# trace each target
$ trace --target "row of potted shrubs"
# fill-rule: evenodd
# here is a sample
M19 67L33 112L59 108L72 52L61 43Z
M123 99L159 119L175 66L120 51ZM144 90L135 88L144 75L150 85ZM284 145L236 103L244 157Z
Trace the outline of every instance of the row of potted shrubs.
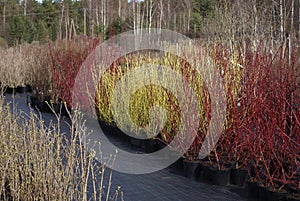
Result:
M261 200L279 200L286 198L299 200L300 176L299 161L300 155L300 109L300 78L298 57L300 52L297 48L290 50L292 54L289 61L288 51L283 44L272 51L263 43L254 50L250 47L236 48L230 52L226 47L219 44L206 47L209 54L213 59L215 67L224 79L227 101L227 113L223 133L212 153L202 161L197 157L203 142L207 128L205 122L210 120L209 94L203 85L199 84L202 80L191 70L191 66L180 59L165 55L160 64L171 66L174 70L179 69L187 78L191 87L197 91L197 97L200 103L200 125L197 136L189 150L185 152L184 159L193 170L201 170L199 175L203 180L218 184L229 184L230 173L233 178L237 177L242 180L248 179L249 195L259 196ZM169 92L162 92L153 86L148 86L138 91L132 98L131 117L140 126L147 125L150 120L147 115L151 106L161 104L168 112L169 117L164 128L157 139L160 143L168 145L174 138L174 133L180 121L177 115L181 113L176 100ZM97 103L99 114L99 118L109 124L114 125L113 119L110 109L110 98L116 83L128 70L145 63L155 64L156 60L151 57L138 56L139 62L134 56L130 55L124 61L119 60L112 64L110 69L101 83ZM215 176L224 174L228 179L214 180ZM262 193L253 193L253 186ZM245 183L240 180L233 183ZM203 55L199 54L199 61ZM173 149L180 149L180 145ZM214 176L209 179L209 175ZM132 64L126 67L128 63Z
M27 89L32 90L31 87L35 87L39 94L41 94L51 90L51 83L52 81L51 70L48 65L49 57L48 51L46 45L44 45L34 42L30 44L24 43L15 47L5 48L0 48L0 56L1 54L0 63L0 77L1 81L0 86L2 91L5 91L9 93L13 93L17 91L21 92Z
M167 55L157 60L150 56L129 55L114 62L99 81L99 87L96 93L96 106L100 121L108 125L114 126L111 110L111 97L117 81L131 69L145 63L160 63L171 67L186 76L192 88L196 91L200 107L200 125L197 136L190 149L186 152L184 159L194 171L191 176L188 172L184 173L190 177L198 177L202 180L215 184L226 185L230 183L230 176L233 184L244 185L246 180L250 195L259 196L261 200L279 200L287 196L291 200L299 200L300 176L300 167L299 163L300 153L300 86L300 74L298 58L300 51L296 48L289 51L292 52L291 58L287 56L288 52L285 46L281 45L271 51L269 46L262 44L255 49L249 46L235 48L231 50L220 44L204 46L214 62L214 66L224 80L227 100L227 113L223 132L221 137L211 154L203 160L198 159L198 154L204 139L211 113L209 94L199 75L193 71L191 66L182 59ZM82 63L88 55L99 43L98 39L83 40L83 42L66 41L54 44L48 44L47 66L51 79L48 83L38 84L39 82L27 82L33 85L37 105L39 100L47 100L47 102L63 102L68 107L72 107L72 89L76 75ZM148 86L137 92L133 98L131 115L134 121L140 126L146 125L150 120L148 115L149 109L154 104L162 104L168 112L168 119L164 128L156 139L146 141L158 148L163 144L168 145L173 138L177 127L180 123L180 112L176 98L169 92L152 86ZM220 175L222 171L227 179L216 180L210 176ZM152 101L144 101L139 97L148 98ZM265 197L267 191L272 192L269 196ZM256 188L259 193L251 192ZM277 198L273 197L275 193L279 194ZM150 144L143 143L145 148ZM31 76L39 76L39 72ZM199 54L199 61L203 55Z

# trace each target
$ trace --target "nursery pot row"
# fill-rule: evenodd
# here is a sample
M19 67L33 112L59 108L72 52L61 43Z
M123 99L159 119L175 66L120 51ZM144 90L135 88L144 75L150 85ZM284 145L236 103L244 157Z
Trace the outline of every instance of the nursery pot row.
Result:
M219 169L209 164L210 163L199 161L201 160L191 161L183 158L183 164L184 176L194 180L198 180L202 182L209 183L209 184L221 186L234 185L246 188L249 197L255 198L260 201L300 201L300 196L299 192L294 192L295 194L287 192L286 190L275 190L268 188L259 185L255 182L248 180L248 172L244 169L225 168Z
M130 146L134 148L144 149L142 150L146 153L152 153L157 151L165 147L165 146L163 143L156 139L139 139L128 135L121 130L116 126L110 125L103 121L99 120L98 119L99 126L100 124L101 129L107 136L108 137L112 137L112 136L120 139L126 142Z
M184 171L184 175L189 178L199 180L199 181L215 185L222 186L226 186L230 184L241 186L244 186L245 182L247 178L247 171L246 171L242 169L233 169L229 167L224 168L220 169L216 168L209 164L198 160L199 161L191 161L184 159L183 162Z
M29 92L29 93L32 92L32 87L29 85L25 85L27 86L18 86L14 88L15 87L8 87L8 86L3 88L4 92L3 90L4 94L12 94L21 93L21 94Z
M250 180L248 181L247 182L247 186L248 196L259 200L260 201L277 201L296 200L288 195L288 192L285 190L275 190L262 186L255 182ZM299 201L299 199L297 200Z
M61 102L55 103L51 103L51 101L49 97L47 97L42 101L41 101L37 98L33 96L29 96L29 100L27 100L30 104L32 108L36 109L40 112L51 113L53 113L53 109L56 114L60 114L66 116L68 116L68 111L71 111L70 108L66 108L65 104Z

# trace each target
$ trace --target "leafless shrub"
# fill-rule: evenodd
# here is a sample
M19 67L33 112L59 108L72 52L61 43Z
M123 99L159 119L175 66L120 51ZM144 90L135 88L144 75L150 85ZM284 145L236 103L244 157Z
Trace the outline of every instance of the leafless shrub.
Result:
M110 191L103 192L103 185L107 186L106 189L111 187L111 178L108 174L109 180L106 180L103 175L107 167L95 162L93 154L88 152L86 148L85 139L87 132L79 114L74 114L71 119L70 128L70 137L61 131L60 120L56 124L52 123L46 126L44 121L36 115L33 111L27 116L24 114L11 111L11 105L5 105L2 97L0 103L0 136L1 140L0 145L0 200L86 200L90 199L95 200L110 200L118 194L119 190L114 193L109 193ZM92 185L91 190L87 187ZM61 120L58 115L56 119ZM90 195L86 194L89 190ZM110 195L106 197L105 193Z

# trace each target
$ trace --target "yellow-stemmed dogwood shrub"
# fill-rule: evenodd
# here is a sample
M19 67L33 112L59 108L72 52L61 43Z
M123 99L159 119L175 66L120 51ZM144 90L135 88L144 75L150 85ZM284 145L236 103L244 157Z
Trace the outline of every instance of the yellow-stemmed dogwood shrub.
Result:
M166 119L165 124L160 133L161 138L167 143L171 141L178 130L181 123L181 110L176 96L169 90L162 86L150 84L146 84L140 87L132 86L136 83L121 82L121 79L127 74L141 67L152 68L160 65L170 69L183 76L186 80L195 95L198 102L200 120L199 125L203 125L206 119L205 112L209 99L206 97L207 93L204 89L201 75L183 58L179 57L167 52L156 52L152 51L147 53L136 53L125 56L112 64L101 77L96 93L96 105L99 117L103 121L111 125L115 125L114 116L123 114L113 113L112 108L113 96L115 87L120 87L125 94L131 87L138 88L133 94L128 94L130 99L129 112L130 120L123 118L116 118L122 120L117 123L125 127L130 125L130 121L140 128L144 128L157 117L150 116L150 109L157 106L164 109L166 113ZM177 80L171 80L163 75L158 70L150 76L154 79L168 79L169 84L176 88ZM125 100L120 99L125 96L113 100L115 105ZM200 133L204 133L204 126L198 129ZM144 74L140 75L145 77L146 80L148 75ZM134 133L134 130L129 131Z

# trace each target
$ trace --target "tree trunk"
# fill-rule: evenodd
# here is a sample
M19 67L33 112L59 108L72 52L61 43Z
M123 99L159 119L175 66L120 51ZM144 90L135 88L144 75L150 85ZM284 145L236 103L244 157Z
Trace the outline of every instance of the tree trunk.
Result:
M138 2L136 7L137 9L137 13L136 11L137 17L137 23L136 21L137 27L135 28L140 29L141 27L141 10L140 3Z
M65 39L69 38L68 37L68 23L66 19L65 21Z
M163 14L164 10L163 9L163 0L160 0L159 2L160 8L160 12L159 27L159 32L161 33L162 26Z
M104 11L103 18L103 24L105 30L107 26L107 4L106 0L103 0L103 9L104 7L103 13Z
M3 1L3 35L7 34L6 33L6 1ZM300 21L299 24L300 26Z
M273 51L273 47L274 38L276 39L277 34L276 33L276 12L274 3L273 0L271 4L272 10L272 15L271 30L271 39L273 39L271 42L273 43L271 43L272 45L272 49Z
M135 4L135 0L132 0L132 7L133 21L133 25L134 35L136 35L136 15Z
M24 0L24 16L28 15L27 14L27 0Z
M177 16L175 12L174 15L174 31L177 31L177 22L176 24L177 18L176 20Z
M65 24L66 24L65 29L66 33L65 38L68 39L69 33L68 34L69 24L69 8L67 4L66 7L66 11Z
M145 11L146 9L146 19L145 24L146 28L149 28L149 1L146 1L146 3L144 9ZM150 29L148 31L150 34Z
M292 37L294 30L294 8L295 4L294 0L292 0L291 5L291 28L290 33Z
M190 0L186 0L185 2L187 9L187 16L188 14L187 18L187 22L186 20L187 26L187 32L190 32L190 22L191 18L192 6L192 2Z
M62 26L64 15L64 3L62 6L61 14L61 18L59 24L59 38L61 41L63 37L62 36Z
M89 0L88 11L88 26L89 36L92 36L93 38L95 31L95 23L97 23L95 18L97 17L98 13L98 1L90 0Z
M283 14L284 16L283 7L283 0L280 0L280 37L282 41L284 38L284 18Z
M168 0L167 6L168 12L167 26L167 29L170 29L170 24L171 14L170 1L171 0Z
M102 0L101 3L101 20L103 28L102 29L102 33L106 32L105 31L106 24L105 11L105 2L104 1L106 0Z
M257 29L258 23L258 18L257 14L258 16L257 11L256 0L253 0L252 2L253 6L254 22L252 23L254 23L253 27L254 25L254 29L253 32L254 30L253 37L253 45L256 50L256 44L258 28Z
M186 32L186 14L184 11L183 16L183 32Z
M99 6L97 1L96 6L96 24L98 28L100 26L99 15Z
M94 24L93 24L92 9L92 0L89 0L89 18L88 16L89 20L89 36L93 36L93 28Z
M118 13L118 17L121 18L121 0L119 0Z
M153 11L153 7L154 5L153 4L153 0L150 0L149 5L149 33L150 31L150 30L152 27Z
M84 36L87 36L87 25L86 21L87 19L86 8L84 8L84 20L83 18L84 22Z

